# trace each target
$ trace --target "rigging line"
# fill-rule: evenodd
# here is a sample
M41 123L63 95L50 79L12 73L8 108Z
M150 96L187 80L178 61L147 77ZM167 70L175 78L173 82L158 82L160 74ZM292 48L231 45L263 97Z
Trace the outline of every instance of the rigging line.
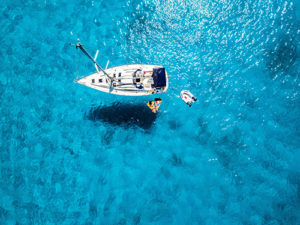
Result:
M76 55L75 59L76 67L76 79L77 81L79 77L78 66L78 59L79 53L78 55L78 51L76 48Z

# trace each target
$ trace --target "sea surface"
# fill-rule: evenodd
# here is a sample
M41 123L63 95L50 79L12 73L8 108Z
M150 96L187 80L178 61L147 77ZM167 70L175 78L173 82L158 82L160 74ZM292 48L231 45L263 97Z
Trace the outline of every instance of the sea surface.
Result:
M0 11L0 224L17 225L37 224L48 225L93 225L176 224L183 225L238 225L300 225L300 0L294 0L129 0L59 0L29 1L17 0L2 0ZM94 65L73 45L79 40L93 56L99 48L98 62L104 67L109 59L109 66L140 63L163 65L170 75L169 89L167 94L144 97L130 97L109 95L72 82L75 78L95 71ZM189 90L199 99L190 109L180 98L180 90ZM163 101L157 114L153 114L146 106L146 102L160 96Z

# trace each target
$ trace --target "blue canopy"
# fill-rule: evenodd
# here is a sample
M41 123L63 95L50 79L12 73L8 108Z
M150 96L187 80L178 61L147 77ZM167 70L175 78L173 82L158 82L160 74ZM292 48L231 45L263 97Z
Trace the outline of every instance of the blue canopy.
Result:
M165 68L154 68L153 70L153 74L154 86L157 87L165 87L166 85L166 77Z

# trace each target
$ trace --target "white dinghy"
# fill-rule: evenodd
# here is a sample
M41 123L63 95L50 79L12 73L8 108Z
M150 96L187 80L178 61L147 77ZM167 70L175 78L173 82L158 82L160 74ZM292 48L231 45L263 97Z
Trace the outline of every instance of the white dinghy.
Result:
M83 53L89 57L95 65L97 72L87 76L75 81L80 84L100 91L105 92L112 94L128 96L139 96L148 95L167 92L168 86L168 75L164 67L156 65L137 64L125 65L107 68L108 62L104 70L96 61L98 54L98 49L94 59L90 55L83 47L79 42L75 47L81 49Z
M182 90L184 91L181 91L180 95L182 100L190 107L191 107L194 102L198 100L197 99L191 92L187 90Z

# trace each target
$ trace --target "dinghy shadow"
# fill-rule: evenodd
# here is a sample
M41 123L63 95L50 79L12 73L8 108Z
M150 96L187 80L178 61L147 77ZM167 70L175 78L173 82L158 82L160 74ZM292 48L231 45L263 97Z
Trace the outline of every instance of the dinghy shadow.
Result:
M113 125L124 126L125 128L132 127L139 127L146 130L151 128L156 119L156 114L152 113L146 105L140 104L129 104L131 103L126 104L117 102L109 106L104 106L92 107L89 111L84 117L92 121L100 121L108 123Z

